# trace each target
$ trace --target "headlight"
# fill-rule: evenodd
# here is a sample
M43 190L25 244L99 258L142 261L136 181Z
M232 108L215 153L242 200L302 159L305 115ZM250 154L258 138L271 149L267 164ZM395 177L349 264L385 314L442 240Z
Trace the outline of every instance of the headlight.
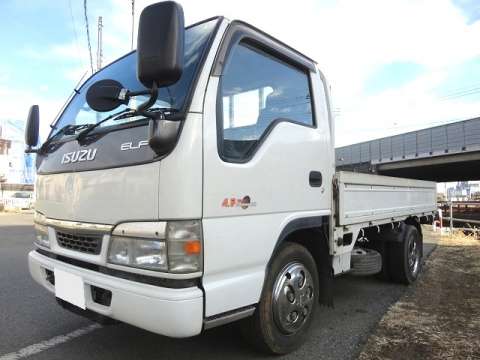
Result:
M48 227L44 224L46 223L46 219L44 215L37 212L34 213L34 218L35 238L34 243L40 246L50 248L50 244L48 232Z
M158 270L167 271L166 247L164 240L147 239L127 237L112 236L108 257L110 263L135 267L153 270Z
M111 240L108 255L108 262L114 264L146 269L176 273L188 273L202 271L202 233L201 222L196 220L188 221L172 221L165 223L139 223L121 224L114 230Z

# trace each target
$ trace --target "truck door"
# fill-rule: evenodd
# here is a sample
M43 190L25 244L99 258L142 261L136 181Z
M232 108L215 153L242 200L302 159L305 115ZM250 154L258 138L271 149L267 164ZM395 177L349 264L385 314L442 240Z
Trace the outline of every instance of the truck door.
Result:
M267 264L282 230L295 219L316 217L330 214L331 177L333 172L329 128L324 95L319 102L313 101L315 92L325 92L317 70L311 61L263 34L256 33L251 27L233 22L217 56L217 63L207 89L204 110L204 185L203 220L205 242L203 283L206 295L206 317L257 303L260 296Z

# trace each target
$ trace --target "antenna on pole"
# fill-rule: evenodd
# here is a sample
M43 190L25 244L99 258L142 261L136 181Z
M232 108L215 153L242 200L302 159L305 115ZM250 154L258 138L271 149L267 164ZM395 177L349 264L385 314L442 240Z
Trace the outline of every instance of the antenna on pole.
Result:
M136 1L132 0L131 1L132 18L131 25L131 50L133 50L134 38L134 2Z
M102 64L103 51L102 46L102 31L103 25L102 20L102 16L98 16L98 24L97 43L97 71L101 70Z

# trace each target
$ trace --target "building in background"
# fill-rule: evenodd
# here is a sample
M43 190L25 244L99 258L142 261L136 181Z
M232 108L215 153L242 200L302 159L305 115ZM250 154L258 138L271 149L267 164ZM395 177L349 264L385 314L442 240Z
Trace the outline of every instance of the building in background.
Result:
M447 201L465 201L472 200L474 195L476 195L480 190L480 184L477 182L461 181L463 182L458 182L455 186L447 187Z
M35 154L25 154L24 130L25 126L25 121L0 119L0 211L7 210L20 210L31 209L33 206L33 185L35 178Z
M25 126L25 122L20 120L10 120L0 119L0 182L4 184L16 184L20 185L29 184L33 184L35 179L35 173L34 154L25 154L24 130Z

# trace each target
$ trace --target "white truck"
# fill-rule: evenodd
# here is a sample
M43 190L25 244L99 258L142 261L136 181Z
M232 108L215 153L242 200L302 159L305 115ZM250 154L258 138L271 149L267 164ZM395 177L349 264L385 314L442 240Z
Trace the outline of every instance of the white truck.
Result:
M416 280L422 265L422 224L431 221L436 208L436 185L429 182L335 171L334 132L327 81L313 60L247 23L215 17L184 28L183 9L175 2L162 2L146 7L141 14L136 49L94 74L73 95L52 126L48 139L38 148L39 110L35 104L30 110L26 131L27 152L36 152L37 165L35 224L35 249L28 254L31 277L55 295L61 306L97 320L115 319L169 337L192 337L207 329L241 319L245 335L259 348L274 354L285 354L299 347L305 339L319 304L333 304L332 283L339 274L378 275L388 280L408 284Z

